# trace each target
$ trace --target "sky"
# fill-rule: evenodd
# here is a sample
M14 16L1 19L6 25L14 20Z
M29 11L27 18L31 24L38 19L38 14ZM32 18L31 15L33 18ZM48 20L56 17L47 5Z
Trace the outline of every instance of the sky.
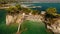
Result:
M28 1L37 2L37 3L39 2L42 3L40 2L45 3L60 3L60 0L25 0Z

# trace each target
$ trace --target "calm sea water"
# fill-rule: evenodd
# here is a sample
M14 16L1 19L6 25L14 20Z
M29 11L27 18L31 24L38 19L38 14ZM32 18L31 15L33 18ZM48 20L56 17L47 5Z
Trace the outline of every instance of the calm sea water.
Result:
M56 8L57 9L57 13L60 13L60 3L24 3L28 5L31 4L33 4L30 6L42 6L42 8L32 8L34 9L37 10L35 9L39 10L43 10L43 11L50 7Z

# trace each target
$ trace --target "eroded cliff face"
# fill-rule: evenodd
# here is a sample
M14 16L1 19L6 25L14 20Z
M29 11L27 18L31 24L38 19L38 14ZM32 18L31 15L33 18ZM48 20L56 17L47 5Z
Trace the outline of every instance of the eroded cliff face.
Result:
M12 15L7 14L6 17L6 24L9 25L11 23L20 23L22 19L23 20L29 20L33 21L42 22L44 20L42 15L34 15L30 14L26 15L25 13L25 16L22 12L22 14Z
M6 24L9 25L9 24L14 22L14 18L13 20L14 17L11 15L6 15Z
M49 31L51 30L51 32L53 32L55 34L60 34L60 17L56 17L58 18L46 18L45 23L46 26Z
M51 29L54 33L60 34L60 18L57 18L55 22L53 22L55 23L50 26L52 26Z
M21 17L22 14L13 15L9 14L7 14L6 17L6 25L8 25L12 23L19 23L21 21L22 15Z

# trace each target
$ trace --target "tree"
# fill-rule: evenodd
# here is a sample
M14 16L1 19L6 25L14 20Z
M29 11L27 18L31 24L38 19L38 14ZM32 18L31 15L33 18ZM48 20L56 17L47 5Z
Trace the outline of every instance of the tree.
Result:
M48 14L52 14L57 12L56 8L51 8L53 7L49 8L46 10Z
M32 10L32 14L35 14L33 15L38 14L39 11L35 10Z
M17 10L21 10L22 8L20 4L18 4L14 5L19 9Z
M57 9L55 8L49 7L51 8L46 9L46 12L47 16L52 17L57 15Z

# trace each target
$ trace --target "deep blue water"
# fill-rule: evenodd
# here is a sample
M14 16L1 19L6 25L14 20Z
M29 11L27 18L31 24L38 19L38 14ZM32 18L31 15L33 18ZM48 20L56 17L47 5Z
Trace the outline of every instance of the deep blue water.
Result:
M29 5L30 4L34 4L30 6L42 6L42 8L33 8L33 9L37 10L35 9L39 10L43 10L43 11L50 7L56 8L58 13L60 13L60 3L25 3Z

